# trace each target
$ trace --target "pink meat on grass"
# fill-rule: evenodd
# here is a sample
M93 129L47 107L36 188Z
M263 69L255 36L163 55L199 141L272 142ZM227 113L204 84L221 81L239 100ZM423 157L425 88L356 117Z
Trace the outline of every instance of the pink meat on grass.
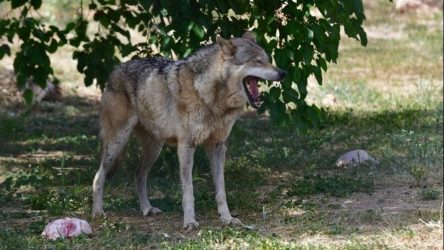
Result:
M55 240L58 238L71 238L79 235L83 233L87 234L91 234L92 230L89 224L84 220L76 218L72 218L66 217L66 218L54 220L47 225L42 233L42 234L46 239Z

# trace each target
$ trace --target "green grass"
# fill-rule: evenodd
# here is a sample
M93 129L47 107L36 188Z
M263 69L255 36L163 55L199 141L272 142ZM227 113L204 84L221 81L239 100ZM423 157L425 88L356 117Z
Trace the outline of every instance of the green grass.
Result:
M420 194L423 201L424 200L438 200L440 196L440 191L435 188L426 188L422 190Z
M164 211L162 215L146 218L140 215L134 187L134 169L141 161L141 153L134 139L130 140L124 160L111 180L107 181L104 200L107 219L91 219L91 183L98 166L99 157L97 102L81 96L67 95L61 103L46 103L18 116L0 112L0 249L89 249L93 248L134 249L151 247L178 249L248 248L261 249L354 249L413 248L429 243L442 246L442 228L432 228L421 222L438 221L442 197L443 149L442 14L420 17L416 14L394 15L387 24L387 17L391 12L381 0L369 9L367 26L374 27L385 25L394 30L402 26L402 37L390 39L370 38L368 48L363 48L355 41L344 39L338 65L331 65L323 86L310 85L309 101L323 107L327 113L321 127L302 134L293 125L283 128L273 126L263 117L243 118L234 127L229 139L225 174L228 203L233 213L249 225L250 229L223 227L218 219L208 162L201 148L196 151L193 176L197 217L202 229L188 234L181 231L182 210L177 158L174 147L165 147L149 177L149 190L153 204ZM64 216L74 216L86 219L93 225L94 234L69 240L46 241L39 237L43 228L50 220ZM364 164L351 168L335 167L336 158L352 149L364 149L378 160L380 164ZM323 105L323 99L329 93L337 99L333 105Z
M322 193L329 194L335 196L346 196L351 194L355 192L372 192L374 185L372 181L367 179L361 178L354 178L349 176L343 175L329 177L325 177L317 175L315 176L306 176L301 180L297 181L292 185L287 193L290 196L301 195L324 194Z

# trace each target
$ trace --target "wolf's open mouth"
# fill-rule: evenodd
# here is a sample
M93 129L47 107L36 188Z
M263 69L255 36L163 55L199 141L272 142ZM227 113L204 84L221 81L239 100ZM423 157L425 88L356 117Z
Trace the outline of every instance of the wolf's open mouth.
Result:
M248 76L243 79L243 81L244 87L250 104L252 107L257 109L260 105L259 90L258 86L258 82L260 79L260 78L253 76Z

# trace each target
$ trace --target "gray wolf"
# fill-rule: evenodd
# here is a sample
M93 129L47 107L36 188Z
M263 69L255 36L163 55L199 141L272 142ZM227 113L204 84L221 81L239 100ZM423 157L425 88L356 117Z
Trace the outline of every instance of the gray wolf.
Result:
M286 72L270 64L265 52L255 41L251 32L247 31L242 37L229 39L218 38L215 44L205 46L183 60L175 61L163 58L135 59L120 65L113 70L101 99L100 116L101 137L103 145L100 167L93 180L93 216L104 214L102 201L105 178L108 172L116 166L130 135L134 134L142 147L143 155L143 162L135 171L137 192L141 210L144 216L158 213L162 211L151 205L147 196L146 179L151 167L156 160L164 144L176 144L180 166L180 176L183 195L182 202L184 216L183 225L186 230L195 228L199 225L195 218L192 176L193 156L197 145L203 145L210 162L218 210L222 222L226 224L242 224L240 220L231 216L226 200L224 177L225 143L236 120L242 112L247 103L256 108L260 105L258 80L281 81L284 77Z

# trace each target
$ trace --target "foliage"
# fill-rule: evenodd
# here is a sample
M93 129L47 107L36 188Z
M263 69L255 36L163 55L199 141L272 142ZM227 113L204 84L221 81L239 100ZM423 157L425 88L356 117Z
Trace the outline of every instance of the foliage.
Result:
M279 85L268 83L269 91L263 94L264 103L260 111L270 110L272 120L284 124L293 119L299 128L318 124L321 112L315 105L308 106L305 101L307 94L307 78L313 74L320 85L323 81L322 72L327 70L328 64L337 60L341 26L349 37L357 38L365 47L367 41L366 34L361 25L365 18L362 0L321 1L309 0L287 1L279 0L265 1L261 0L249 1L242 0L234 1L227 0L205 1L190 0L181 2L179 9L176 1L93 0L89 3L87 12L83 8L83 2L78 3L80 7L78 17L64 26L49 25L37 13L42 4L42 0L7 0L16 16L9 14L7 18L0 21L0 38L6 38L9 43L0 46L0 58L11 53L10 48L14 38L18 37L21 42L20 48L15 55L14 68L17 74L17 83L19 87L26 88L26 80L31 76L38 85L45 86L48 79L57 81L52 68L49 55L63 46L73 47L73 59L77 60L77 70L85 75L84 82L86 86L96 83L103 89L109 74L113 67L126 57L137 56L151 56L157 54L169 57L174 55L180 58L189 55L204 42L214 41L217 35L224 37L239 36L247 29L253 30L259 43L272 55L277 65L287 70L289 76ZM129 30L137 31L146 38L144 42L134 42ZM23 95L29 104L32 100L32 92L28 88Z
M420 195L422 200L435 200L439 199L440 195L440 191L434 188L425 188L421 190Z
M416 185L419 187L423 181L426 174L426 170L424 166L420 165L413 165L410 170L411 174L415 180L416 181Z

